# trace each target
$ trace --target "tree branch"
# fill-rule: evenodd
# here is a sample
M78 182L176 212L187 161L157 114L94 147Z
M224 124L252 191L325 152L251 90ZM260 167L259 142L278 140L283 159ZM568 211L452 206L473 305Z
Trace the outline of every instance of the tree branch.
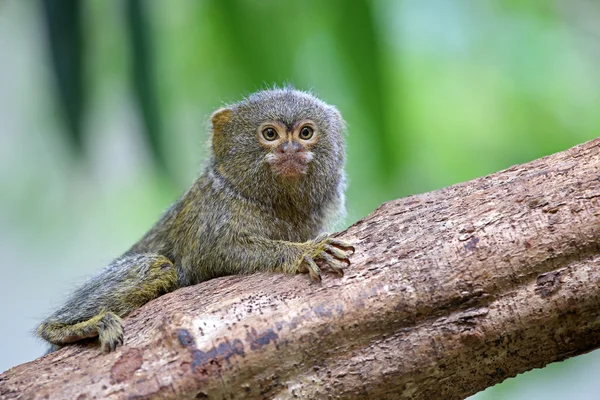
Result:
M93 343L70 347L11 369L0 375L0 398L78 399L215 398L308 398L377 399L408 397L416 399L442 398L461 399L514 375L600 347L600 138L575 148L482 178L436 191L387 203L340 235L357 246L344 278L326 275L321 284L311 283L306 276L266 275L224 277L179 290L151 302L125 319L125 344L112 354L101 354Z

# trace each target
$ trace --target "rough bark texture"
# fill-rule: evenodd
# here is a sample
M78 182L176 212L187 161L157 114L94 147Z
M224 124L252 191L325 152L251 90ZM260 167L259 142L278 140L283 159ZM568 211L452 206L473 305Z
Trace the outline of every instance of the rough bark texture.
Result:
M101 354L93 344L72 346L0 374L0 398L87 399L213 398L218 399L289 398L396 399L463 398L522 372L600 347L600 140L595 140L566 151L446 189L389 202L340 235L355 244L357 250L344 278L325 275L322 284L311 283L306 276L260 275L221 278L179 290L155 300L126 319L125 345L109 355Z

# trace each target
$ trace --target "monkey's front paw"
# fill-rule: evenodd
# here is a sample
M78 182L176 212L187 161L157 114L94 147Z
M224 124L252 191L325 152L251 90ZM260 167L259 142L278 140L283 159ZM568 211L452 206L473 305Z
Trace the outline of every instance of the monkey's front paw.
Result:
M102 351L107 353L115 350L117 346L123 344L123 336L124 332L121 318L112 312L108 312L99 320L98 325L99 339Z
M350 244L344 241L330 237L326 237L323 239L317 238L315 241L315 247L314 251L304 255L301 263L298 269L301 272L308 272L312 279L316 281L321 281L321 272L320 267L330 269L341 276L344 274L343 267L350 265L349 256L355 252L355 248Z

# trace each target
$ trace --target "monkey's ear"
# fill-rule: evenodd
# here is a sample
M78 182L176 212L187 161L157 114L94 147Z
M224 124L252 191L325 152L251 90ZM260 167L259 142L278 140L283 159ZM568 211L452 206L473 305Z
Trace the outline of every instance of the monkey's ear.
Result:
M333 106L329 106L329 107L335 118L339 124L338 127L341 131L345 131L346 129L346 123L342 116L340 112L337 108Z
M222 130L225 125L230 121L233 114L232 110L228 108L222 108L217 110L212 114L211 119L213 134L218 135Z

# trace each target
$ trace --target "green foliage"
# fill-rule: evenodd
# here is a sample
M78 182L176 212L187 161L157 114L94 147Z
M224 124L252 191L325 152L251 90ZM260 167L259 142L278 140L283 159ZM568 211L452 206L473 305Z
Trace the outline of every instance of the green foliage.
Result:
M258 2L230 0L169 4L129 0L123 5L90 5L82 17L103 20L110 14L125 14L125 30L103 30L110 47L129 37L126 58L133 72L122 79L133 81L133 92L150 149L160 169L170 169L178 177L187 166L176 166L179 110L197 109L197 136L205 135L202 120L220 101L233 101L264 86L291 83L302 89L310 89L341 108L349 126L350 221L356 220L385 200L458 182L563 149L597 135L600 121L592 110L598 106L599 96L590 90L592 54L572 44L582 32L567 29L561 9L550 3L511 1L404 2L360 0L349 2L343 0L291 2L270 1ZM69 110L67 90L61 90L64 107ZM103 83L102 71L96 70L94 79ZM183 171L182 188L192 175ZM47 19L65 17L55 10ZM83 32L84 36L94 37L94 32ZM64 57L76 57L77 53L67 53ZM73 13L63 6L62 13Z

